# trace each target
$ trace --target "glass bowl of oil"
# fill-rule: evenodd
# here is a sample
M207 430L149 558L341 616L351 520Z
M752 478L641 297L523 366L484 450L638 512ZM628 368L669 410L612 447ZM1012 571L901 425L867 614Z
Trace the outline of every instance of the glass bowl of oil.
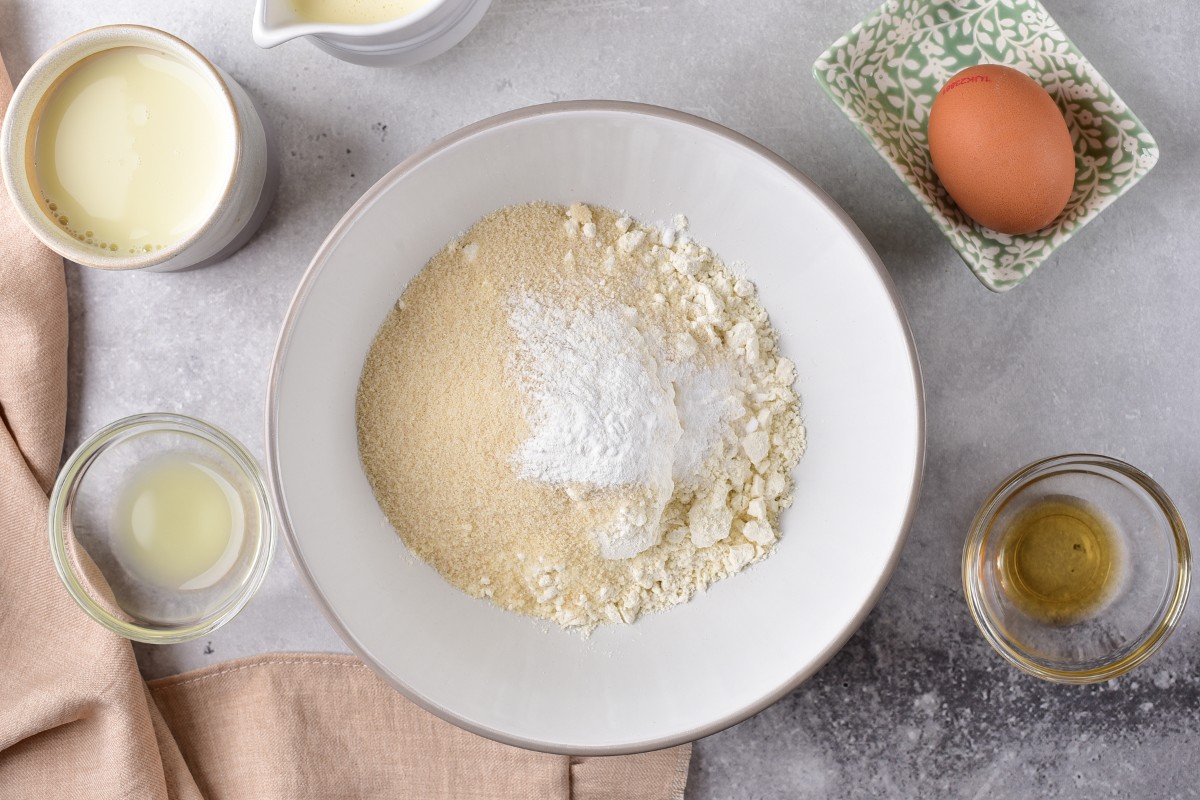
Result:
M150 643L176 643L206 635L234 617L254 595L265 577L276 539L276 522L265 480L255 459L235 439L216 427L185 415L159 413L137 415L116 421L93 434L69 457L50 496L49 527L51 550L56 570L73 599L98 622L129 639Z
M963 584L970 611L983 634L1002 656L1019 668L1044 680L1074 684L1099 682L1121 675L1144 662L1160 648L1179 622L1188 594L1192 567L1187 533L1170 498L1153 479L1129 464L1106 456L1078 454L1049 458L1027 466L1006 479L983 504L972 525L963 555Z

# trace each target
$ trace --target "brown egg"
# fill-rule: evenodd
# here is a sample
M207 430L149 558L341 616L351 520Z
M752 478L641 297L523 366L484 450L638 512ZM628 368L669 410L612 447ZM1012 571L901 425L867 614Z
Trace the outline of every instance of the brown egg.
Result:
M983 226L1008 234L1030 233L1046 227L1060 215L1072 192L1075 175L1074 149L1064 117L1049 94L1035 81L1015 69L993 65L983 65L964 69L947 82L933 102L928 124L928 140L933 166L945 189L964 212Z

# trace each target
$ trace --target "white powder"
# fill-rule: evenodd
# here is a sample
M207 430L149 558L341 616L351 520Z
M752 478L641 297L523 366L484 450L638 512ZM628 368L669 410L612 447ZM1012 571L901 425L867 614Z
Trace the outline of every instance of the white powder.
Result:
M515 454L521 477L567 486L572 490L625 486L640 488L618 509L613 519L594 533L605 559L627 559L657 544L661 538L660 517L673 492L673 453L682 433L671 386L659 379L658 363L635 324L638 315L633 308L563 309L526 295L513 300L509 320L522 346L514 356L519 381L531 407L526 411L532 433Z
M671 481L671 454L681 434L671 386L659 379L658 363L635 324L637 313L633 308L567 309L551 305L527 294L513 300L509 320L521 343L521 351L515 355L517 376L532 408L526 410L532 433L515 454L522 477L558 484L581 483L595 488Z
M637 311L627 306L592 310L560 308L528 294L513 299L509 319L522 347L514 356L514 370L530 405L526 412L532 433L514 455L521 477L565 486L580 499L588 489L619 487L630 489L613 515L593 532L605 559L629 559L660 542L662 513L677 487L689 491L711 476L702 469L720 443L729 421L744 414L731 365L708 367L690 361L669 361L660 330L647 337L636 327ZM707 527L721 527L721 537L727 535L732 519L721 513ZM711 543L715 530L700 536ZM676 348L694 354L696 345L690 347Z

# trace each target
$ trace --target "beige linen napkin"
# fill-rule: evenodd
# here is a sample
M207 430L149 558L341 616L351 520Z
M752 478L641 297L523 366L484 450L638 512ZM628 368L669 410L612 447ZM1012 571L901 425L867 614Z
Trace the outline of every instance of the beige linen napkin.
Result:
M589 759L544 755L501 745L457 729L406 701L352 656L315 654L276 654L246 659L144 684L128 642L93 622L72 602L54 572L46 539L47 495L58 469L65 419L67 320L63 265L23 227L4 192L0 191L0 480L0 800L133 798L190 800L335 798L576 798L580 800L682 799L690 751L688 746L637 756ZM0 114L7 107L12 87L0 63Z

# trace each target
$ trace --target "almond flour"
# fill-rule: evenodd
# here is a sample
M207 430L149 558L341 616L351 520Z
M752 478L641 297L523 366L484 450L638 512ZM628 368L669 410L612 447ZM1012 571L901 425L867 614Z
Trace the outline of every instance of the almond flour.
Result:
M778 514L791 503L791 469L803 454L805 435L794 390L795 366L778 353L777 338L749 280L732 275L709 250L691 241L684 217L654 228L605 209L537 203L500 209L450 244L414 279L380 329L365 362L358 397L358 437L363 466L381 506L409 549L461 589L505 608L587 630L602 622L627 622L689 599L696 592L770 554L778 536Z

